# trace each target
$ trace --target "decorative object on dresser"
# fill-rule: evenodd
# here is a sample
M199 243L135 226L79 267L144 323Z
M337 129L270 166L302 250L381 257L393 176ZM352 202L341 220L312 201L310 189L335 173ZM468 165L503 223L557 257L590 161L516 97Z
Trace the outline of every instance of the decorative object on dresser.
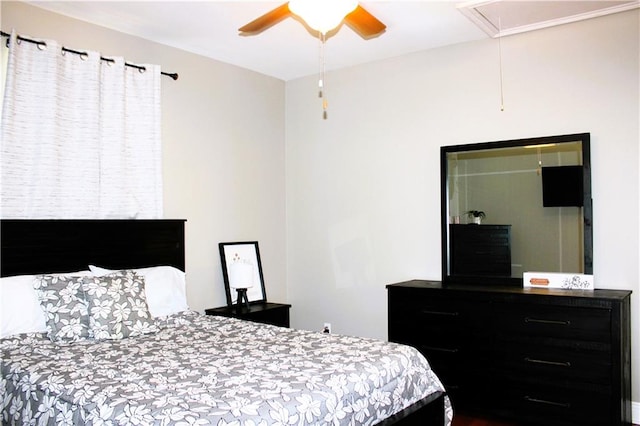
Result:
M289 311L292 305L276 303L264 302L248 305L250 306L241 306L238 310L233 306L227 306L216 308L205 309L205 314L210 315L214 315L237 318L257 322L284 327L290 327L290 318Z
M456 413L487 416L520 424L550 425L631 425L631 376L630 291L597 289L592 291L563 290L452 284L431 281L415 280L388 285L388 319L389 341L412 345L423 353L444 383Z
M239 310L244 301L246 309L252 303L261 303L266 302L266 294L258 242L256 241L249 241L247 242L227 242L219 243L219 247L227 304L231 307L235 302ZM236 290L236 294L232 294L231 289Z
M466 212L465 213L465 214L468 218L472 220L474 224L481 224L482 220L486 217L486 215L484 211L474 210L470 210Z
M588 274L593 272L591 179L590 170L590 133L581 133L441 147L441 207L442 281L454 283L522 286L523 273L527 271L565 272ZM480 206L491 206L491 225L484 220L481 225L458 224L461 216L475 217ZM549 180L549 170L572 171L573 181L578 180L580 185L561 185L558 180ZM506 232L509 226L508 237L497 234ZM581 200L575 200L577 191ZM500 232L497 224L503 224ZM551 195L555 201L548 202Z
M523 287L557 288L579 290L594 290L594 284L593 275L586 274L564 273L532 272L530 271L523 274Z

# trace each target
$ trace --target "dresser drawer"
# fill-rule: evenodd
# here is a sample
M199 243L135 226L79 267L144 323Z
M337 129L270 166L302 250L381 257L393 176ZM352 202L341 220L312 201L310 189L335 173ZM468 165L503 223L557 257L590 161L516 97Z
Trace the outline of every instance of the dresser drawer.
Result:
M475 346L473 342L479 335L474 330L474 324L478 322L478 316L474 314L477 307L472 307L469 302L438 297L431 297L419 300L407 294L394 294L389 303L389 340L407 344L417 347L429 360L429 356L444 357L458 355L463 352L470 346ZM483 327L488 329L490 324L485 320Z
M506 304L498 303L490 306L490 313L496 331L509 335L516 333L528 336L543 336L547 338L556 338L605 342L609 342L611 337L611 312L606 309L591 309L575 307L549 306L542 305Z
M395 290L389 297L389 326L388 335L390 341L411 345L418 349L427 359L429 363L452 396L462 387L462 381L466 376L465 360L474 353L472 349L475 336L470 327L473 309L468 302L435 296L417 300L413 294Z
M423 298L416 298L414 294L407 292L394 292L389 298L389 318L393 318L396 321L402 321L414 327L418 327L436 323L440 326L449 327L458 327L462 325L466 326L477 316L473 313L479 309L477 302L469 301L462 299L453 299L436 295L430 296Z
M612 424L610 417L612 407L610 397L607 393L604 393L576 388L533 386L523 387L515 384L494 394L501 396L500 406L509 408L502 408L508 413L498 413L502 415L506 414L510 417L521 419L519 424L525 424L550 426L579 425L584 426L588 425L599 426Z
M509 345L502 348L502 354L500 358L498 374L507 377L526 377L536 381L552 380L558 383L567 383L576 382L605 384L609 382L612 367L610 351L605 348L603 351L585 349L578 345L561 347L552 345L547 345L543 342L537 345L531 341L528 345L517 346Z
M248 307L242 306L239 310L236 305L205 309L206 315L214 315L237 318L245 320L285 327L289 327L290 320L289 317L289 311L292 305L276 303L265 302L263 303L256 303L252 304Z

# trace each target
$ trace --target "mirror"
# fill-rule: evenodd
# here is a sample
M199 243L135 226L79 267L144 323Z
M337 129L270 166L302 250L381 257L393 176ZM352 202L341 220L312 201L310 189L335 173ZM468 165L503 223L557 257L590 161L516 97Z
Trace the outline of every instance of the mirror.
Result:
M441 147L442 278L444 282L522 286L523 272L551 272L592 273L592 223L590 157L590 133L523 139Z

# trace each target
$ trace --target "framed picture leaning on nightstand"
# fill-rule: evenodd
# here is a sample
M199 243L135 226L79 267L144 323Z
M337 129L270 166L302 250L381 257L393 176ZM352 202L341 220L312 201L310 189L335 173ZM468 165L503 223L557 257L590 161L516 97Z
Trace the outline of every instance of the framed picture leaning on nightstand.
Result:
M225 242L219 243L219 249L226 296L228 307L237 304L239 293L243 298L246 294L246 304L266 302L266 294L259 250L258 241L250 241L246 242Z

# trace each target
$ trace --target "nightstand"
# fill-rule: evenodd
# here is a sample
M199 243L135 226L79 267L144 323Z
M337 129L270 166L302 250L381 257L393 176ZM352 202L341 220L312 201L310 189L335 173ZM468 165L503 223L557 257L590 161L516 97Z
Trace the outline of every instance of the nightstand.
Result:
M242 306L239 310L237 306L228 306L206 309L205 312L208 315L214 315L237 318L257 322L284 327L290 327L289 314L290 304L285 304L265 302L265 303L252 304L248 307Z

